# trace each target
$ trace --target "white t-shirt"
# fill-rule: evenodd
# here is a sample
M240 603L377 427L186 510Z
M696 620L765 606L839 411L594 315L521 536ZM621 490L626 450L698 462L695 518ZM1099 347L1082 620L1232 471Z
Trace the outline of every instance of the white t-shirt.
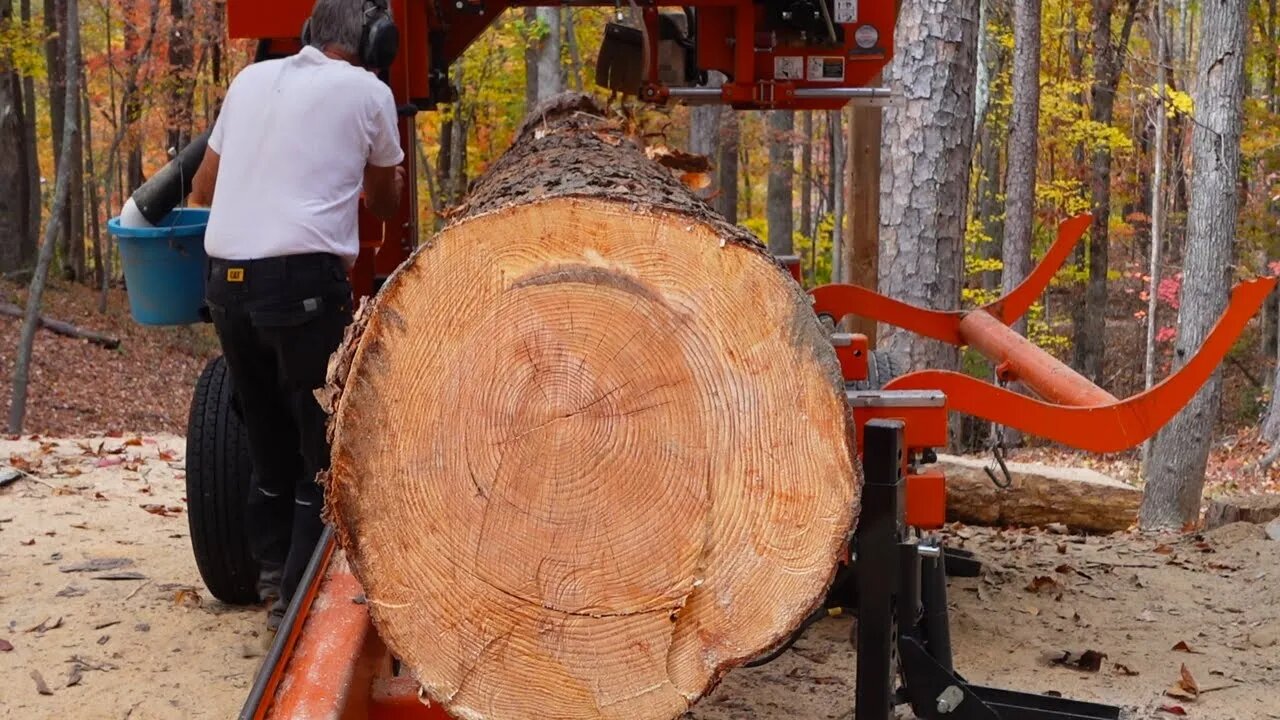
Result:
M405 159L399 141L395 101L389 87L368 70L328 57L314 47L306 47L296 56L251 64L233 79L209 140L209 147L221 157L205 240L206 252L213 258L243 260L317 252L334 253L352 265L359 251L357 221L358 205L366 164L389 168Z

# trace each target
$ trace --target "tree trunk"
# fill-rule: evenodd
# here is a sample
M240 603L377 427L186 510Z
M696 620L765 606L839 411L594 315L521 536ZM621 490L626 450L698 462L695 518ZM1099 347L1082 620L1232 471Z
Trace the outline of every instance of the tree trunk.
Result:
M20 434L24 424L34 338L40 321L39 312L49 267L52 261L69 196L72 168L70 163L59 163L57 171L54 201L51 215L30 285L25 316L22 327L12 383L12 396L8 420L8 429L11 434ZM65 83L64 107L75 107L79 97L78 88L80 46L78 11L78 0L65 0L65 22L63 75ZM71 154L77 123L77 113L71 113L64 118L61 147L64 158Z
M28 188L26 193L29 209L26 218L26 233L21 242L21 263L23 267L30 267L36 260L42 222L43 203L38 141L38 132L37 99L34 78L26 75L22 80L24 132L24 145L26 153L26 162L24 166L28 174ZM24 24L29 24L32 18L31 0L21 0L20 6L21 18Z
M126 130L127 148L125 196L131 195L145 180L144 175L142 147L137 128L143 112L142 94L138 85L137 73L133 73L131 78L126 81L122 96L124 125ZM125 0L122 10L124 37L124 55L132 63L137 63L146 54L141 48L143 41L136 26L133 10L136 6L136 0ZM153 0L150 25L147 42L147 47L155 36L160 5L159 0Z
M895 298L941 310L958 309L963 262L963 243L974 131L974 96L978 0L957 0L944 6L924 0L903 0L894 44L913 51L896 54L887 71L887 79L903 91L903 102L885 108L882 148L879 290ZM950 369L957 366L957 353L953 348L895 328L883 327L879 345L908 358L912 368Z
M1167 114L1169 109L1167 103L1167 20L1163 0L1157 0L1152 9L1152 23L1157 45L1157 76L1158 96L1153 147L1154 165L1151 182L1151 236L1149 256L1149 273L1144 364L1144 389L1150 389L1155 383L1156 348L1156 332L1159 312L1158 291L1161 267L1161 250L1164 237L1165 221L1164 165L1167 142ZM1152 441L1142 444L1142 467L1146 468L1149 464Z
M724 109L719 104L695 105L690 110L689 151L712 159L716 158L720 140L721 118ZM713 181L709 186L699 191L700 196L707 198L716 196L719 190L717 179L713 174ZM715 81L723 82L723 77L717 77Z
M856 513L858 494L852 432L834 353L804 294L753 237L722 219L616 129L594 101L577 94L555 98L526 121L512 148L477 182L465 212L399 270L360 315L334 360L323 402L332 410L333 464L326 481L326 509L384 640L434 701L455 717L492 720L538 717L661 719L680 717L726 671L777 645L821 604Z
M92 127L92 111L87 82L82 64L81 66L80 84L81 90L81 120L84 129L83 133L85 154L84 177L87 183L86 202L86 218L92 250L94 287L101 288L106 284L103 241L100 224L100 211L98 185L93 154ZM103 292L99 298L99 313L105 313L107 309L106 296ZM82 276L85 281L89 280L91 276L87 272Z
M1111 213L1111 188L1112 154L1109 146L1104 145L1093 150L1090 174L1090 188L1094 214L1088 241L1088 279L1083 303L1077 303L1074 315L1074 361L1077 369L1096 384L1105 384L1104 359L1107 306L1107 273L1109 266L1109 225ZM1094 77L1091 94L1090 119L1102 127L1109 127L1113 121L1116 90L1122 73L1132 27L1136 15L1138 0L1118 0L1124 3L1121 34L1118 42L1113 36L1112 19L1116 0L1092 0L1093 14Z
M712 206L731 223L738 223L738 187L739 165L738 161L740 128L738 114L734 112L721 113L721 140L718 156L717 184L721 192Z
M29 199L28 153L25 144L26 135L25 106L22 81L10 51L0 51L0 273L8 273L23 267L23 244L28 235L30 206ZM6 27L12 19L11 6L6 3L0 6L0 28Z
M537 96L540 101L561 93L564 87L563 69L561 59L561 7L537 7L536 12L540 27L546 32L537 48Z
M813 111L804 111L801 115L801 144L800 201L800 215L798 232L811 240L810 248L816 250L817 245L816 234L813 229L812 189L814 144L813 143Z
M185 0L169 0L171 22L168 53L169 75L166 79L169 85L167 128L167 146L170 152L180 152L191 140L192 86L189 82L194 59L189 14Z
M1014 40L1011 114L1005 185L1006 202L1002 250L1002 289L1006 294L1021 283L1031 270L1031 247L1035 205L1040 86L1041 0L1017 0L1014 4ZM1022 317L1013 327L1022 334L1026 334L1026 320Z
M769 169L768 176L766 210L768 249L776 255L793 255L794 151L794 112L786 110L767 112L768 124Z
M846 260L849 254L845 244L844 229L844 219L846 212L844 186L844 164L846 160L844 146L845 135L842 110L828 111L828 121L830 128L830 195L832 202L832 245L831 278L833 282L845 282Z
M522 12L522 19L524 24L526 36L524 55L525 69L525 94L526 112L531 111L536 105L538 101L538 42L533 35L538 27L538 16L536 7L525 7Z
M1197 64L1196 125L1192 138L1193 168L1187 240L1174 361L1175 369L1192 356L1227 305L1232 272L1233 248L1238 217L1238 186L1243 108L1242 84L1245 48L1247 6L1244 0L1212 0L1201 4L1201 45ZM1156 436L1141 514L1141 526L1147 529L1179 527L1198 518L1206 465L1220 404L1221 374L1218 370L1173 421Z
M846 282L876 290L878 286L878 272L882 125L883 111L877 107L854 106L851 111L846 164L848 198L846 202L847 228L843 238L850 251L846 252L849 262L843 277ZM854 318L851 322L851 330L866 335L873 348L877 342L877 322L864 318ZM883 79L878 76L872 82L878 86Z
M49 110L52 152L55 170L60 167L64 156L61 142L64 132L66 78L64 77L65 69L62 59L65 54L64 31L65 17L65 0L44 0L44 24L47 35L45 52L48 74ZM69 251L70 226L68 213L60 221L57 242L64 265ZM69 210L69 202L64 208L64 212Z
M583 77L583 63L579 49L579 45L576 34L576 19L575 15L576 9L572 7L565 7L562 19L564 41L569 59L570 66L568 73L571 89L581 92L584 88Z

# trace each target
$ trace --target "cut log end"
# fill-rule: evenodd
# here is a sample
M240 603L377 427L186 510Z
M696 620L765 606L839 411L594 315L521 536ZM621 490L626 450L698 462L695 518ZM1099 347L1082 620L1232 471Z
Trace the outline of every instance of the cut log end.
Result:
M533 717L676 718L712 687L723 673L781 642L821 602L857 515L858 490L852 428L832 348L795 283L757 248L727 240L719 225L661 204L620 203L611 191L499 203L490 182L519 183L548 168L543 153L532 153L523 170L500 161L475 191L487 209L452 224L394 276L357 324L331 367L333 466L327 482L327 513L369 598L371 614L384 640L436 700L458 717L492 720ZM562 174L642 165L639 150L587 140L577 147L616 147L616 162L556 163ZM598 176L576 186L609 187Z

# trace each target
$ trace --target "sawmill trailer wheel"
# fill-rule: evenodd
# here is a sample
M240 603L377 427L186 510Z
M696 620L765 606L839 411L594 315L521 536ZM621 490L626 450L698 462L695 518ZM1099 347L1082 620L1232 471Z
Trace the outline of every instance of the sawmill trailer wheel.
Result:
M186 460L186 482L189 524L193 551L200 575L213 596L226 603L245 605L259 602L257 564L250 554L246 529L246 510L251 471L247 433L233 402L231 379L224 357L219 356L208 363L199 377L191 402L187 431Z

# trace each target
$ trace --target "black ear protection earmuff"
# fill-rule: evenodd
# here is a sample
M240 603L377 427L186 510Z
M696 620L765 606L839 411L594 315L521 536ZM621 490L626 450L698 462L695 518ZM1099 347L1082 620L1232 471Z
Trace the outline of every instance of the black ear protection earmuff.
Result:
M388 6L387 0L364 0L362 35L357 52L362 65L372 70L384 70L390 66L398 51L399 40L398 29L391 16ZM310 17L303 26L300 38L303 46L310 45Z

